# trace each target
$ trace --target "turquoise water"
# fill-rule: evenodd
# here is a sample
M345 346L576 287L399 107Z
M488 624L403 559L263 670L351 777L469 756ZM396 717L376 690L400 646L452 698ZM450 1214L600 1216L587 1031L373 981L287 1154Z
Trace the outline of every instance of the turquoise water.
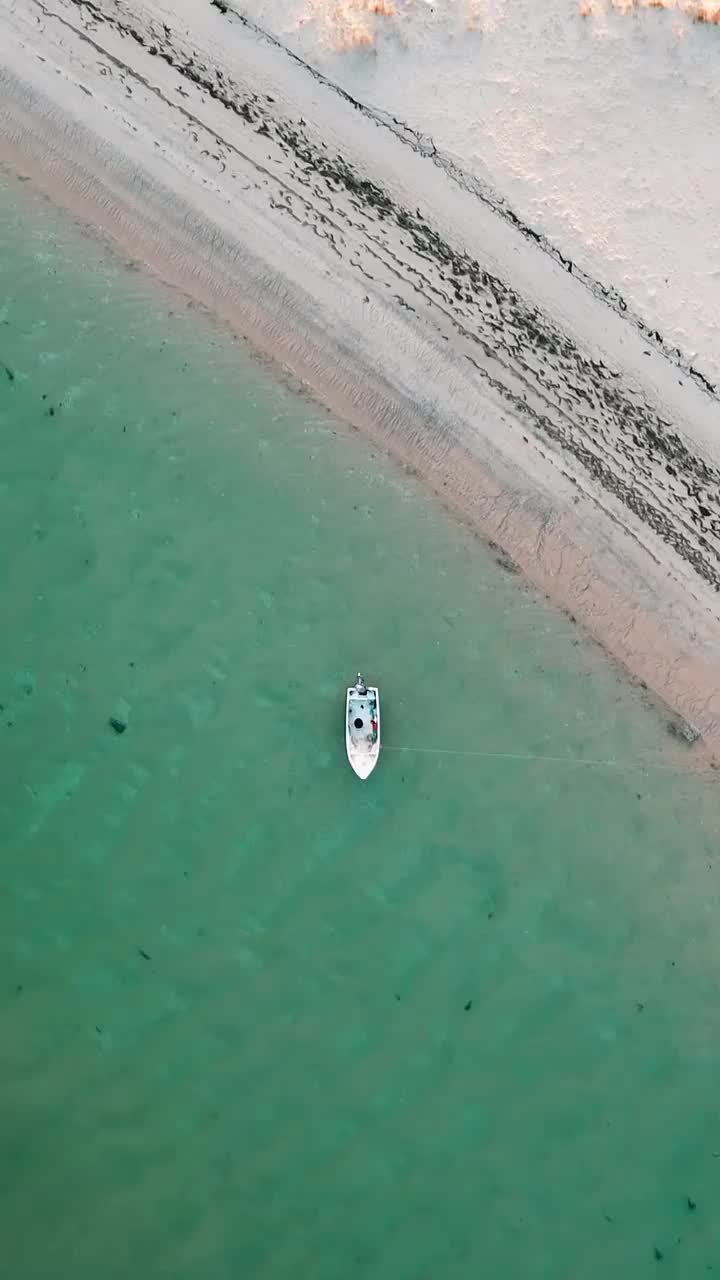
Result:
M662 720L590 645L363 441L278 383L185 303L132 273L10 182L0 189L0 531L3 619L0 641L0 834L2 842L0 1108L3 1252L12 1280L115 1277L421 1280L473 1276L594 1280L661 1274L692 1279L720 1269L715 1206L720 1187L717 784L688 774ZM358 784L344 760L341 697L358 667L382 686L386 751L372 780Z

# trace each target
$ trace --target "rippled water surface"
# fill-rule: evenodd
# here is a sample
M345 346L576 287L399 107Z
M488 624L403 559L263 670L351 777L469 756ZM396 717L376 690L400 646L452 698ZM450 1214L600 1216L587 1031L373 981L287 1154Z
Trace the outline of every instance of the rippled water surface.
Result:
M153 288L9 182L0 191L0 531L3 619L0 635L0 836L2 841L0 1101L3 1251L12 1280L236 1277L403 1280L472 1276L601 1280L658 1274L692 1280L720 1268L715 1209L720 1186L717 797L715 778L684 774L682 747L596 650L362 440L277 382L179 298ZM341 697L359 666L382 687L386 749L373 779L359 784L344 761Z

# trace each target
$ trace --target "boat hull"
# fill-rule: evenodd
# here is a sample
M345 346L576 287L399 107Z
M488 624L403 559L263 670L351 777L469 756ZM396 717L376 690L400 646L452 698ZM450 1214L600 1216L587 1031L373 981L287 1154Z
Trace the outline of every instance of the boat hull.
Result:
M368 686L364 694L358 692L356 687L347 689L345 718L346 750L349 763L358 778L365 781L374 770L378 762L381 746L380 705L378 687Z

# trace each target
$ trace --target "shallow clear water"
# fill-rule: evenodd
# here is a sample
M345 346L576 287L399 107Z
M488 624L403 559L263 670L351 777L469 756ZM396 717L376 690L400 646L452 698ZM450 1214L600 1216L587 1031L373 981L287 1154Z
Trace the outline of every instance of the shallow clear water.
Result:
M13 1280L103 1276L385 1278L512 1277L703 1276L720 1265L713 1211L720 1186L717 840L720 810L714 778L688 776L662 721L584 639L359 438L282 386L183 302L131 273L10 183L0 190L0 529L3 623L0 639L0 837L2 841L0 1106L3 1250ZM358 784L343 758L343 689L359 667L382 686L386 751L372 780Z

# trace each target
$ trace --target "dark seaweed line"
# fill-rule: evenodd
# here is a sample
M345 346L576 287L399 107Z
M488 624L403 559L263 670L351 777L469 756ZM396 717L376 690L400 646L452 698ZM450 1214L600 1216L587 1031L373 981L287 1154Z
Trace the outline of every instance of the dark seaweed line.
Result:
M309 168L329 182L340 182L350 194L358 196L363 206L373 208L380 219L388 217L402 230L410 234L415 252L451 269L456 300L461 300L464 276L476 290L481 287L489 291L504 322L524 330L536 346L575 365L575 374L585 378L590 385L602 383L602 396L620 433L629 433L625 421L628 411L636 420L635 424L646 436L648 454L656 450L671 464L677 464L698 480L720 488L720 475L689 451L667 421L626 399L609 380L608 372L601 362L583 357L574 343L548 323L536 307L524 303L511 287L482 269L469 255L452 250L422 219L400 208L375 182L357 177L345 159L317 153L298 130L274 118L275 133ZM142 34L120 20L107 17L92 0L72 0L78 8L88 10L97 22L106 22L195 83L217 101L250 124L261 120L260 132L270 133L262 118L257 95L243 101L234 85L235 97L228 96L231 85L223 85L221 72L216 82L200 73L209 71L204 64L195 64L192 58L182 60L171 50L163 48L159 36L153 35L159 44L149 44ZM236 19L264 37L265 33L249 20L231 10ZM287 55L316 77L324 79L291 51ZM341 89L336 90L359 110L365 109ZM223 0L209 0L224 13L227 8ZM269 41L285 52L283 44L267 35ZM471 294L465 300L475 302Z
M649 497L644 496L638 483L632 487L615 473L599 452L591 434L577 428L577 414L570 415L561 405L548 402L537 389L523 380L530 391L545 402L547 409L555 412L556 426L542 410L532 407L525 397L511 390L506 384L493 375L467 352L463 357L471 363L483 381L533 424L539 434L551 439L574 457L608 492L613 494L667 542L699 572L719 585L710 561L694 548L682 529L691 535L695 532L686 525L681 495L669 493L678 505L675 517L677 523L673 526L665 513L658 509ZM412 288L417 295L440 312L463 338L480 346L486 358L496 361L507 375L515 375L515 370L500 359L497 348L492 346L491 338L473 332L429 296L421 285L407 278L393 266L389 267L379 252L367 249L375 258ZM631 466L637 462L623 440L617 443ZM439 291L423 276L423 284L434 292ZM718 533L717 521L711 521L711 533ZM590 426L597 425L583 414L583 421ZM708 547L707 541L700 536L700 546ZM411 274L419 275L415 269L409 268Z
M531 334L537 346L544 346L554 355L559 354L558 347L567 358L574 359L577 370L598 381L607 380L607 372L601 362L585 359L568 339L558 333L549 339L526 321L533 320L538 327L541 318L536 308L523 304L511 288L484 271L465 254L455 253L422 221L397 208L392 200L375 184L366 180L358 180L345 160L315 153L298 132L275 120L275 131L293 150L297 156L328 180L341 180L346 188L360 195L364 202L374 204L380 217L389 213L400 228L411 232L417 253L429 248L437 264L439 258L450 264L454 275L467 275L476 287L480 283L491 291L498 307L502 311L501 297L510 299L516 311L524 310L527 318L523 325ZM613 387L603 386L602 393L606 404L616 415L616 425L622 433L626 431L624 416L628 409L647 419L636 424L646 433L651 455L655 449L672 465L679 465L698 480L709 484L714 488L720 486L720 474L689 452L677 434L666 429L671 425L654 414L655 423L648 421L647 410L631 404ZM233 9L223 0L209 0L210 4L277 48L306 71L380 126L392 128L382 114L366 107L315 69L244 15ZM475 192L500 216L507 216L502 208L480 191ZM525 228L531 239L542 247L542 238L529 228ZM660 336L656 335L663 346L663 354L672 356L673 352ZM427 237L429 243L423 244L417 233L419 227ZM550 334L550 326L543 316L543 329ZM711 393L716 389L699 375ZM620 309L631 319L624 301ZM456 298L460 294L455 280ZM474 181L463 175L470 185ZM204 86L211 92L213 85Z
M399 278L404 279L419 297L440 311L463 337L479 345L487 356L500 364L510 376L520 377L528 388L561 418L567 419L570 425L596 443L601 424L591 416L581 411L576 403L570 414L558 399L554 404L543 391L539 374L524 362L515 348L512 352L503 338L502 329L508 323L507 316L496 334L483 336L481 328L475 333L454 316L446 311L443 303L449 304L450 300L445 292L427 276L390 254L398 267L403 267L422 282L410 280L400 274ZM656 435L652 428L646 427L646 440L633 436L633 443L640 449L644 449L651 464L663 466L655 455L654 443ZM637 465L637 458L621 433L617 441L617 448L631 465ZM693 497L700 502L700 485L691 486L686 483L686 498ZM575 394L591 404L587 391L577 385L572 388ZM720 530L720 521L709 520L710 533L717 534ZM507 364L500 358L499 349L501 345L511 358L511 364ZM667 495L681 505L686 499L670 491ZM375 239L358 223L354 223L355 228L365 233L366 239ZM712 516L711 510L701 506L700 517ZM676 513L679 520L684 523L685 513L682 509ZM544 345L540 335L536 333L536 346ZM419 256L433 262L431 255L420 252ZM666 465L665 470L670 474L676 474L672 466ZM552 383L550 388L559 397L557 389ZM523 369L527 377L518 374L518 368ZM486 319L481 313L479 319L481 325ZM435 299L429 296L428 290L435 295ZM376 257L372 249L367 250ZM444 302L437 302L439 296Z
M466 172L452 158L437 147L432 138L390 114L362 103L290 49L281 41L224 0L209 0L210 5L269 43L306 70L313 78L379 126L388 129L401 141L436 164L455 184L474 196L560 265L567 273L572 275L596 297L633 324L641 334L705 391L714 397L718 397L718 388L704 373L689 362L680 349L667 341L658 330L650 327L637 312L633 311L615 287L605 285L576 264L544 235L525 223L502 196L495 192L485 183Z
M44 15L55 19L70 30L120 71L135 81L157 97L170 109L180 114L192 125L212 136L219 148L225 148L265 177L269 178L290 197L297 194L283 182L279 176L266 169L196 116L181 104L168 98L159 87L111 53L84 31L79 30L65 19L49 12L39 0L35 0ZM95 21L104 22L118 30L121 35L129 35L142 46L148 48L142 36L122 23L107 18L99 12L92 0L70 0L79 8L92 10ZM150 47L149 52L160 56L172 69L189 76L199 87L206 87L192 71L192 65L181 65L163 50ZM318 214L319 221L330 221L324 215ZM305 200L306 207L312 207L310 201ZM245 117L243 111L239 109L238 113ZM220 96L216 93L212 93L215 98ZM221 99L227 108L228 103Z
M502 343L502 330L495 336L482 333L482 328L475 332L448 311L438 297L450 304L446 294L415 268L403 262L383 246L396 265L390 267L380 253L368 247L367 251L410 287L418 296L443 315L462 337L480 346L485 356L499 364L506 374L523 382L530 392L545 403L547 409L554 411L559 420L565 419L569 429L599 447L600 423L574 406L571 413L564 408L559 398L555 402L551 401L538 384L537 373L524 363L516 352L511 352L507 343ZM691 496L699 502L700 486L692 488L686 483L686 498L678 493L668 492L668 498L677 503L676 519L682 524L686 523L683 503ZM647 429L648 440L643 441L634 436L633 441L638 449L645 449L650 464L662 465L654 455L651 429ZM616 443L619 451L631 465L638 466L638 460L621 434ZM710 518L709 529L714 536L720 532L720 521ZM589 397L580 386L574 386L573 392L589 401ZM511 362L507 363L500 358L499 347L508 353ZM713 516L710 508L701 508L699 513L702 517ZM488 378L495 390L500 390L502 385L497 379ZM359 223L354 223L355 228L365 233L366 239L373 239ZM503 394L515 404L512 391L506 387ZM409 279L402 272L403 268L421 281ZM518 366L526 371L527 377L517 374ZM538 424L543 419L542 414L535 413ZM700 545L707 546L707 541L700 537ZM477 366L477 362L466 356L471 362ZM580 459L575 449L569 449ZM587 447L580 441L583 451ZM481 313L479 318L481 323L484 319ZM537 382L532 382L533 374ZM672 468L665 469L673 473Z
M364 208L373 209L380 220L387 218L411 236L416 251L429 250L436 266L444 264L454 277L455 299L463 297L459 277L466 276L474 286L487 288L506 322L528 334L537 345L574 366L574 375L601 381L608 376L602 364L584 359L567 336L556 333L545 323L545 334L539 331L543 318L535 306L529 309L507 285L485 272L468 255L455 253L430 227L396 206L380 186L366 179L359 179L344 159L318 155L296 129L273 119L276 136L284 140L295 156L328 182L339 182L348 192L359 197ZM598 457L543 414L535 414L522 398L514 397L509 388L497 384L503 395L526 415L532 416L542 434L564 445L607 490L619 498L695 568L717 591L720 587L715 571L700 551L695 550L679 530L674 530L667 517L645 502ZM689 471L707 481L713 478L705 463L690 454L675 433L663 430L664 422L621 396L616 386L603 388L603 397L621 433L625 430L624 415L635 418L635 428L646 434L645 448L652 457L654 448L677 464L682 459ZM145 36L121 22L106 18L91 0L73 0L78 8L89 10L97 21L108 23L163 60L249 124L261 120L260 132L268 132L255 94L250 101L228 97L228 88L202 76L192 58L180 61L173 52L146 41ZM633 435L635 443L642 448L641 441ZM708 546L702 536L699 544ZM198 64L207 73L205 64ZM654 416L655 424L647 420Z
M693 526L694 514L681 494L669 489L656 477L654 483L651 471L641 470L639 460L621 439L617 440L618 462L622 459L636 472L632 486L613 465L606 441L594 430L592 420L583 415L586 430L578 425L578 414L569 412L561 405L544 404L552 413L552 417L541 407L535 407L520 393L483 371L483 378L519 412L531 420L539 434L551 439L576 459L588 473L650 527L701 573L701 564L708 568L701 575L720 589L720 580L701 551L691 551L693 536L703 551L712 551L707 538ZM720 523L709 508L701 507L700 520L707 518L708 532L714 536L720 534ZM478 344L487 356L493 355L485 341L456 323L456 328L466 338ZM668 504L664 511L656 506L657 486L665 489ZM463 356L480 370L477 360L467 353ZM649 456L649 466L658 465L657 460Z
M361 197L365 207L374 207L380 219L389 218L410 237L415 252L432 258L436 266L444 265L449 271L456 299L462 298L463 276L476 291L483 288L491 294L504 323L530 338L534 345L572 366L574 375L590 385L602 383L602 397L620 438L627 436L655 462L659 454L672 475L679 468L699 482L695 484L699 502L700 484L706 484L716 491L720 486L720 474L690 452L676 433L645 405L637 405L621 395L615 385L608 385L608 374L602 363L584 358L569 338L553 330L535 307L528 307L509 286L484 270L466 254L454 251L428 226L398 207L382 189L368 179L358 179L344 158L315 153L299 132L288 125L274 120L275 131L299 159L328 181L340 181L348 191ZM475 297L470 295L466 299L475 304ZM481 340L468 332L475 342ZM580 389L569 383L577 394ZM713 501L708 493L705 501Z
M534 424L538 432L573 456L604 489L622 503L647 526L651 529L717 591L720 591L720 574L715 566L654 504L645 500L635 488L620 476L596 453L569 431L546 415L531 407L525 399L494 378L467 353L464 357L472 364L483 380L512 405L518 414Z

